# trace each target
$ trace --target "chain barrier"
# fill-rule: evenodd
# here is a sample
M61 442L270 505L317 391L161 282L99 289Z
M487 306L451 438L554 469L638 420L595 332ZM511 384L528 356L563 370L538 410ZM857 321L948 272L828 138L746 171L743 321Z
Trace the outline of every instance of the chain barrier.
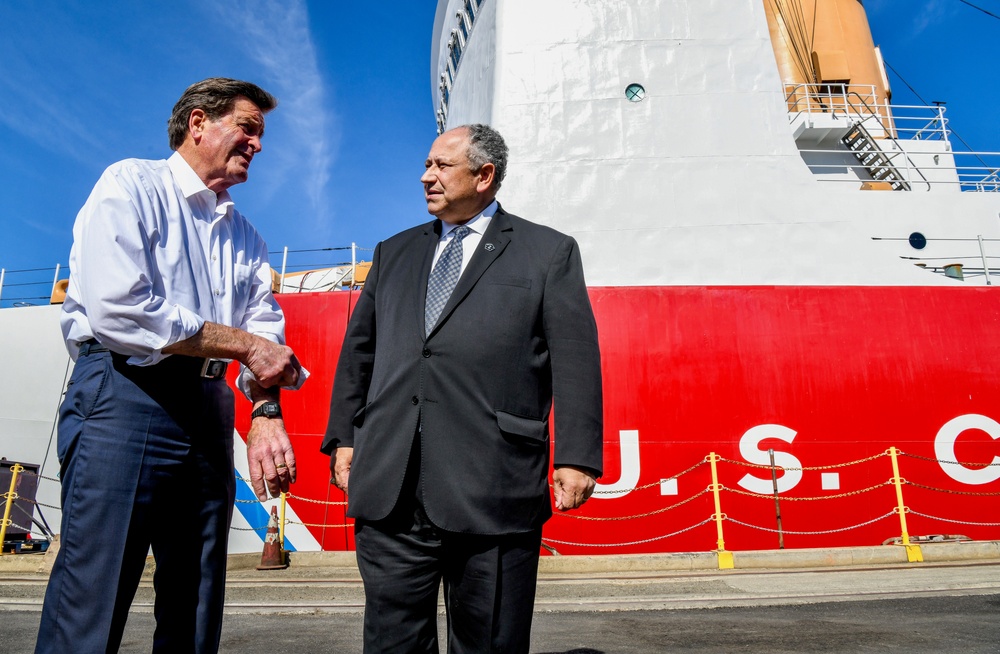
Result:
M608 547L624 547L644 544L672 537L692 530L712 522L715 518L710 518L698 523L672 533L645 539L627 542L607 544L585 543L579 543L547 538L543 539L543 543L553 543L572 546L605 548Z
M711 489L705 489L687 499L678 502L670 506L663 508L640 514L616 517L603 517L585 516L568 513L557 513L558 516L580 520L591 521L619 521L647 517L663 513L688 503L709 492Z
M828 470L866 463L888 455L886 451L878 454L853 461L843 463L820 466L803 466L799 467L783 466L773 466L777 469L796 471L817 471ZM743 467L765 469L771 469L772 465L756 464L726 458L720 456L717 461L729 463Z
M310 503L326 505L339 506L346 506L348 502L344 501L326 501L307 498L290 493L286 493L286 498L294 498L301 501Z
M269 525L264 525L259 527L245 527L247 528L231 526L230 525L230 529L236 531L242 531L246 532L266 530Z
M860 489L827 495L795 497L778 494L780 501L806 502L854 497L895 485L898 504L893 510L867 521L840 528L810 531L799 531L764 527L745 522L727 515L718 506L712 516L698 523L670 533L644 539L618 543L580 543L546 538L543 542L569 546L603 548L637 546L670 538L693 530L716 521L721 531L721 522L726 521L758 531L803 536L815 536L842 533L871 525L896 514L903 518L906 513L928 519L957 524L985 527L998 527L1000 522L980 522L950 519L912 511L902 503L902 487L907 486L940 493L978 497L1000 497L1000 492L983 492L950 490L927 485L904 479L895 468L895 457L902 456L929 462L974 467L1000 466L1000 461L988 464L952 461L906 453L891 447L884 452L848 462L817 466L788 467L757 464L725 458L713 453L673 476L632 488L630 492L659 487L667 480L676 480L695 471L708 463L727 463L746 468L789 471L824 471L864 464L889 456L894 458L894 476L887 481ZM716 480L712 485L668 506L637 514L603 517L557 512L556 516L589 522L618 522L654 517L679 508L700 498L709 493L727 491L736 495L758 499L775 500L774 494L752 492L723 485ZM310 523L287 519L282 515L282 529L289 523L311 528L352 529L354 523L336 524ZM315 499L287 493L284 498L300 502L326 506L346 506L347 502ZM256 499L235 499L236 503L265 505L281 498L271 498L262 502ZM21 473L59 484L60 479L45 476L33 471L25 470ZM231 527L235 531L258 532L268 529L268 524L257 527ZM62 508L23 497L23 501L43 507L58 510ZM621 490L597 490L594 495L621 495ZM16 492L2 494L3 502L11 502L19 497ZM8 520L4 523L26 532L30 531ZM250 479L235 474L236 480L246 483L253 483ZM902 529L906 540L906 529L903 521Z
M1000 496L1000 492L985 492L963 491L957 491L933 487L910 481L904 482L908 485L927 490L948 494L954 494L958 495L995 497Z
M764 527L743 522L734 518L727 518L727 520L735 524L762 531L773 533L780 533L796 535L821 535L845 532L873 524L892 516L896 515L896 511L894 510L883 515L864 522L849 526L835 529L814 531L795 531L782 529L782 530Z
M858 490L835 494L819 496L799 497L781 496L781 501L811 501L842 498L862 494L893 484L891 480L872 486ZM721 485L721 489L736 494L760 499L773 500L773 495L767 495L745 491Z
M909 510L909 513L926 518L950 523L967 525L972 526L1000 526L1000 522L978 522L958 520L939 517L926 514L911 510Z
M935 462L941 464L957 465L965 467L972 467L976 468L989 467L1000 467L1000 462L983 463L981 462L962 462L949 460L939 459L912 454L907 453L900 451L898 455L930 462Z
M354 523L336 524L308 523L292 520L286 520L290 524L296 524L308 527L327 528L354 528Z
M707 459L702 459L685 470L671 477L667 478L640 486L635 487L632 491L644 490L649 488L661 486L663 481L674 480L678 479L684 475L691 472L707 463ZM595 490L593 495L617 495L622 491L612 490L603 491Z
M61 483L61 479L46 476L31 470L25 469L20 474L22 475L36 477L48 481L56 483Z

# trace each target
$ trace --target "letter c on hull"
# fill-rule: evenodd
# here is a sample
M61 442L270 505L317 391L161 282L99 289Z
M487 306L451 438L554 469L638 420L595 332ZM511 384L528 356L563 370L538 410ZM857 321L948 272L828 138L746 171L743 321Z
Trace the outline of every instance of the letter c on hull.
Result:
M943 425L935 438L935 455L943 472L956 481L970 485L982 485L1000 479L1000 457L994 457L992 461L993 466L977 469L967 467L958 462L955 452L955 443L961 433L969 429L977 429L985 432L994 440L1000 439L1000 423L986 416L978 414L965 414L952 419Z

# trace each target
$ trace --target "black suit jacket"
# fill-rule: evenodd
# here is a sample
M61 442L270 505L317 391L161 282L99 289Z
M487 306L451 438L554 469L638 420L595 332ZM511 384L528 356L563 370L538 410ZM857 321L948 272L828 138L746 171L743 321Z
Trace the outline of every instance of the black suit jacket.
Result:
M348 516L372 521L386 518L398 500L417 427L421 423L419 493L426 514L436 526L447 531L478 534L509 534L538 528L551 514L548 484L550 410L555 397L554 465L574 465L602 471L602 399L600 360L596 327L585 284L578 246L571 237L498 210L431 333L424 338L424 300L433 257L442 227L437 220L393 236L376 247L370 272L349 323L334 382L328 427L321 450L329 454L337 447L355 447L349 481Z

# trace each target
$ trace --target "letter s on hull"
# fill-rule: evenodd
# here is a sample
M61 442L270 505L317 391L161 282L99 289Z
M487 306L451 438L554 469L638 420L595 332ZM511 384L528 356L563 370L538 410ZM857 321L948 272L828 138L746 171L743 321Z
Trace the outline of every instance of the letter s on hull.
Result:
M751 428L740 438L740 453L747 462L759 465L770 466L770 458L766 450L760 449L760 444L764 439L775 438L791 444L798 432L778 424L766 424ZM785 469L777 481L778 492L785 492L795 487L802 478L801 462L794 455L784 452L775 451L774 455L775 465ZM747 491L761 494L773 494L771 475L763 479L748 473L737 483ZM788 468L800 468L795 471Z
M969 429L977 429L985 432L994 440L1000 439L1000 423L986 416L978 414L965 414L950 420L941 427L935 439L935 455L943 472L956 481L971 485L982 485L1000 479L1000 457L994 457L992 461L993 466L976 469L969 468L957 462L955 451L956 440L961 433Z

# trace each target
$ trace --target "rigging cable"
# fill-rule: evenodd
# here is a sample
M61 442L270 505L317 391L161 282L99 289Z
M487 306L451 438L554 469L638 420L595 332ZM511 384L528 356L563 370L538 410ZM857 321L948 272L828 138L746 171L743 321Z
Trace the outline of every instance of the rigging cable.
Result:
M961 2L990 16L995 18L1000 19L1000 15L995 14L966 0L958 0Z
M883 63L895 74L914 95L921 102L926 106L931 106L902 76L899 72L895 70L887 60L883 56ZM987 171L995 172L973 149L953 128L949 132L964 145L970 153L974 155Z
M817 82L816 77L809 54L809 41L807 31L803 28L801 14L801 6L797 5L789 7L789 1L793 2L797 0L769 0L773 8L772 12L780 32L784 32L787 37L790 53L803 79L810 84Z

